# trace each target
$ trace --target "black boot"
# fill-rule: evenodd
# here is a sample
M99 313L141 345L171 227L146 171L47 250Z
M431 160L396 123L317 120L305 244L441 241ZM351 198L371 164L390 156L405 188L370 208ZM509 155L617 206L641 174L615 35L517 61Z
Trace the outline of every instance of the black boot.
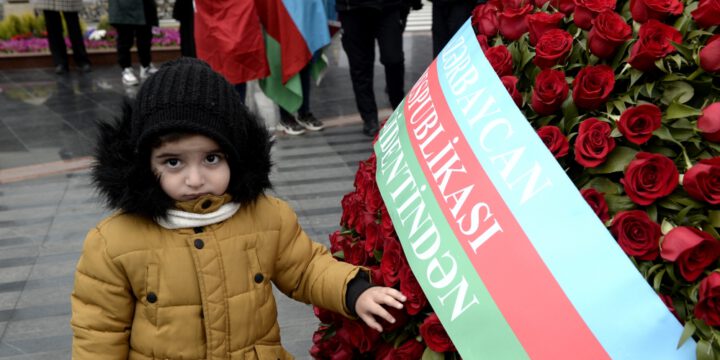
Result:
M375 137L379 130L379 125L377 119L369 121L364 121L363 129L362 131L364 135L371 137Z

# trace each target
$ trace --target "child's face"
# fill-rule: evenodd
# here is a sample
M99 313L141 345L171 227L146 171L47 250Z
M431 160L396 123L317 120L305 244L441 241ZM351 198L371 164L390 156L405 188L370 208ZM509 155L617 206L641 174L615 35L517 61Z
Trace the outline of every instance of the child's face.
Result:
M160 178L160 185L167 195L177 201L183 201L192 200L206 194L222 195L226 192L230 178L230 171L227 160L220 147L214 140L202 135L188 135L177 140L165 142L151 151L151 165L153 170Z

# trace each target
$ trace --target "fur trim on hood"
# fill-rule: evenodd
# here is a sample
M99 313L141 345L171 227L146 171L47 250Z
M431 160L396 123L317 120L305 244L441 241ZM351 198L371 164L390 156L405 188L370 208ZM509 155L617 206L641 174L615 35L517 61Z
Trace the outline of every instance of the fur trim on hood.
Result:
M96 147L96 162L92 169L93 182L109 208L143 216L151 219L165 218L168 210L174 208L175 201L162 190L158 178L150 168L150 148L140 147L132 137L133 101L126 98L123 103L121 117L110 123L100 123L98 141ZM226 134L235 149L222 149L227 153L231 176L227 191L232 197L233 201L243 205L251 203L271 187L269 176L271 168L270 149L272 144L269 140L269 134L262 121L252 114L243 106L240 111L241 115L236 121L234 134Z

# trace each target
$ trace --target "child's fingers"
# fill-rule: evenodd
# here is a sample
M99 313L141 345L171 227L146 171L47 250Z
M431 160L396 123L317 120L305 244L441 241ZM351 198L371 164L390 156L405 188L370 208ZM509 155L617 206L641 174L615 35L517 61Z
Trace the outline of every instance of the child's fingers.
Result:
M394 323L395 321L394 317L386 310L381 306L377 304L373 304L375 305L369 307L367 310L373 315L378 316L390 323Z
M374 318L371 314L359 314L360 318L371 328L379 332L382 332L382 327Z
M400 292L395 289L386 287L380 290L380 294L375 298L378 303L385 304L394 307L398 309L402 309L403 305L400 301L405 301L406 297Z
M387 287L385 287L385 292L392 297L397 300L403 302L407 300L406 296L396 289Z

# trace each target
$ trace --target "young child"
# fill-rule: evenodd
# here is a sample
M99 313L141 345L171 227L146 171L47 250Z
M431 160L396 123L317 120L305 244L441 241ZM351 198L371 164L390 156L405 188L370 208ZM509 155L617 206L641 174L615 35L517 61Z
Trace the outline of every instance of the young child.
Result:
M383 331L376 317L395 322L383 305L401 308L405 297L395 289L370 286L366 270L333 259L325 247L310 240L298 224L295 212L284 202L263 193L270 188L269 173L271 168L269 135L262 123L248 112L229 83L201 60L185 58L164 65L142 85L133 104L126 104L118 124L102 125L93 175L96 186L111 208L119 209L89 232L77 267L72 297L73 359L293 359L281 346L276 306L271 283L292 298L328 309L348 317L359 316L372 328Z

